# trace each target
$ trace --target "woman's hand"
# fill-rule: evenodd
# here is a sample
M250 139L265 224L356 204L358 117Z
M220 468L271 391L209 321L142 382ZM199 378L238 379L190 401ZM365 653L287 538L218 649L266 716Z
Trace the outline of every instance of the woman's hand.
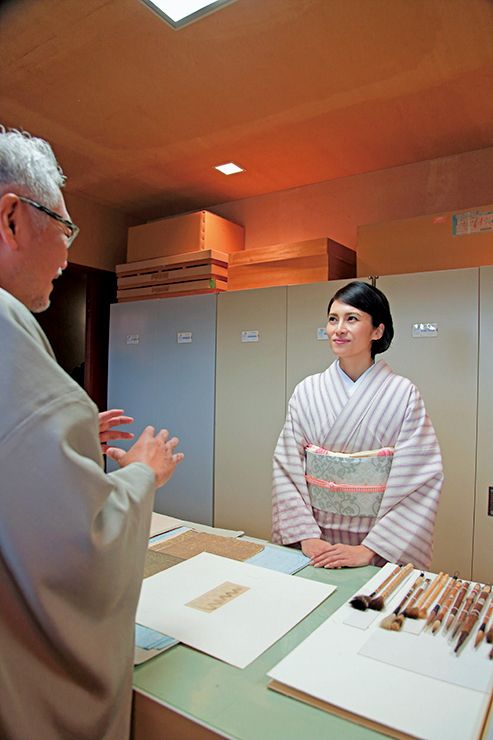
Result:
M321 540L306 540L302 542L302 550L307 556L311 557L311 564L315 567L333 568L336 569L344 567L360 567L370 564L376 553L363 545L352 545L338 544L332 545ZM309 544L305 551L305 543L317 543L318 541L322 546L313 546Z
M312 538L301 541L301 548L304 555L311 558L313 564L314 559L325 554L329 548L333 548L331 544L323 540L315 538Z

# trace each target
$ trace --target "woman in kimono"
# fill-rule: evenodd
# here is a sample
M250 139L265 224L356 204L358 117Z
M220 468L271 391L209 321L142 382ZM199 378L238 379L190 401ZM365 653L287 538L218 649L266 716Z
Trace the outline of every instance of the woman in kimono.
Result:
M426 568L430 564L435 520L443 478L440 450L435 433L418 390L411 381L394 373L384 361L375 362L375 355L387 350L393 338L393 323L387 298L379 289L363 282L352 282L336 292L328 306L327 335L336 359L326 371L308 377L297 386L289 402L287 417L274 453L273 516L273 541L285 545L298 544L314 566L330 568L351 567L373 564L414 562L415 567Z

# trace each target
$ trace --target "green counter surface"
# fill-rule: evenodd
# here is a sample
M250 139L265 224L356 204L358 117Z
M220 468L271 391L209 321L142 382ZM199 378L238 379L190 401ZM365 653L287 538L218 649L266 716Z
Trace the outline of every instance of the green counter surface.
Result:
M225 737L253 740L267 739L298 740L305 736L355 740L362 738L383 737L383 735L266 688L269 680L267 673L367 582L379 569L373 566L330 571L309 566L293 576L334 584L338 589L297 625L245 669L238 669L186 646L179 644L134 669L134 688L174 711ZM331 656L327 654L327 672L337 671L337 665L331 664Z

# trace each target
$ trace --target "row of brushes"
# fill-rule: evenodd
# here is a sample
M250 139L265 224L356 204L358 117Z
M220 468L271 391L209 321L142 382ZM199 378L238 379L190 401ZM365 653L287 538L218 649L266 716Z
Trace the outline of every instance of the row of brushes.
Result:
M468 594L470 583L459 580L457 574L451 577L442 571L432 580L421 573L416 579L402 600L392 613L383 619L380 624L382 628L392 631L400 631L406 617L413 619L426 619L426 628L431 628L432 634L436 634L444 623L444 632L450 632L452 639L458 637L454 651L457 655L474 628L490 596L492 589L487 585L481 587L480 583L475 584ZM493 612L493 599L491 599L482 622L476 634L474 648L478 647L486 636L487 643L493 643L493 623L489 627ZM429 610L431 604L438 594L440 595L433 608ZM493 648L488 656L493 659ZM384 581L380 588L386 586ZM396 574L392 572L391 578Z

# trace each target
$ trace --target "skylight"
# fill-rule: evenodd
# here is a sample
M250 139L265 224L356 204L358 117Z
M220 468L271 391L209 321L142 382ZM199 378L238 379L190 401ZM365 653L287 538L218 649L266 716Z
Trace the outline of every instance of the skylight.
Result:
M245 170L232 162L231 162L220 165L216 166L215 165L215 169L221 172L226 175L230 175L242 172Z
M141 0L174 28L179 28L217 10L223 6L234 1L232 0Z

